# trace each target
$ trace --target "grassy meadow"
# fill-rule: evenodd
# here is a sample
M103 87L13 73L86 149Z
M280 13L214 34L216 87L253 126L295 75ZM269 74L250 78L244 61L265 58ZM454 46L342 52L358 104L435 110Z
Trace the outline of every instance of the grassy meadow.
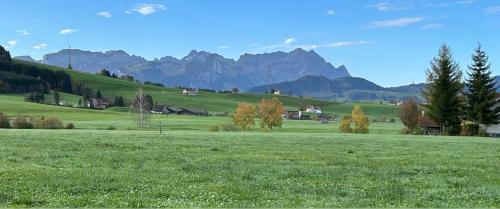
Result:
M111 108L104 110L95 110L55 106L25 102L23 94L0 94L0 112L12 117L19 116L38 117L47 116L58 117L65 123L75 123L76 130L30 130L0 129L0 207L253 207L500 207L500 141L493 138L419 136L399 135L402 123L372 122L369 133L364 135L338 133L338 121L323 125L313 121L285 121L282 127L268 133L261 133L257 125L251 132L210 132L213 126L230 124L230 117L200 117L153 115L146 129L138 129L136 121L137 116L127 108ZM160 103L178 106L205 109L212 113L233 112L239 102L255 103L260 99L272 95L244 94L217 94L202 92L198 97L182 96L179 89L144 86L146 92ZM68 71L75 79L89 84L93 90L100 89L105 96L123 95L129 102L140 84L74 71ZM291 110L310 103L320 105L326 113L340 115L350 114L353 104L280 96L280 100ZM360 103L370 119L396 118L397 109L392 105L373 103ZM74 104L79 100L78 96L62 93L63 101ZM163 133L159 132L161 122Z
M0 206L7 207L494 207L500 207L500 180L499 171L500 141L487 138L470 138L388 135L364 135L308 133L218 133L187 131L156 132L146 131L44 130L0 130Z

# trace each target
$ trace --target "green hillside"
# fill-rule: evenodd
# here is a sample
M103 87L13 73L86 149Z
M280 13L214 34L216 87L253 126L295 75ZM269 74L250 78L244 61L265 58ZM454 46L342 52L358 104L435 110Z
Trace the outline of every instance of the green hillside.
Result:
M154 100L160 104L190 108L195 108L212 112L232 112L239 102L253 103L256 104L260 99L273 97L275 95L255 94L222 94L207 92L200 92L198 96L183 96L180 89L168 88L150 85L144 85L133 82L101 76L93 74L51 66L23 61L16 60L15 62L22 63L28 65L35 65L54 70L63 70L71 75L73 80L83 83L95 91L100 90L105 97L123 96L126 102L131 102L138 88L143 87L146 93L152 96ZM302 106L309 104L313 104L321 106L324 111L331 114L346 114L350 113L353 104L349 103L341 103L303 98L286 96L280 96L280 101L283 102L288 109L295 110ZM390 105L370 103L366 103L362 105L366 112L369 116L384 117L394 117L396 114L396 108Z

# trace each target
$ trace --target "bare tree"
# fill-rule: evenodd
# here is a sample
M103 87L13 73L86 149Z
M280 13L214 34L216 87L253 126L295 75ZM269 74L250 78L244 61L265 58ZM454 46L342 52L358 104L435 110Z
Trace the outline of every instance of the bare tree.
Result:
M148 112L147 108L149 104L148 105L148 100L146 95L145 94L143 89L141 88L140 87L136 93L136 96L133 104L136 111L138 111L139 114L138 121L140 128L143 128L148 119Z

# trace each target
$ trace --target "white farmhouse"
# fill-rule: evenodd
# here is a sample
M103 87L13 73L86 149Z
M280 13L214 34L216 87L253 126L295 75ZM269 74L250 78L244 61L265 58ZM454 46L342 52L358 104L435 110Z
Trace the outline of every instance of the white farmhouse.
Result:
M307 105L305 109L305 112L309 113L322 114L322 112L321 107L313 105Z

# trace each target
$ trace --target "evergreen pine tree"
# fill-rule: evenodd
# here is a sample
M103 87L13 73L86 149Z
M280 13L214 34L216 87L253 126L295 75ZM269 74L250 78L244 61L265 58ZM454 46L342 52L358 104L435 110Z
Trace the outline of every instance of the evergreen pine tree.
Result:
M473 63L469 66L468 79L466 80L467 94L466 92L467 100L467 106L466 111L467 115L467 119L474 123L473 135L479 135L479 125L485 125L498 124L500 117L500 107L497 106L496 95L496 84L495 79L491 76L490 65L488 62L488 57L479 44L472 57Z
M96 94L96 98L101 99L102 97L101 91L98 89Z
M439 55L431 63L431 68L427 70L427 85L423 93L427 100L428 105L425 105L428 115L437 123L442 126L442 134L449 135L455 135L460 133L461 121L461 117L463 108L463 104L461 96L461 91L463 87L461 80L462 74L457 63L453 58L450 48L445 43L439 51Z
M58 91L56 90L54 90L53 97L54 103L55 105L59 105L60 101L60 96Z
M5 49L4 47L0 46L0 61L4 61L11 62L12 59L11 58L10 52Z

